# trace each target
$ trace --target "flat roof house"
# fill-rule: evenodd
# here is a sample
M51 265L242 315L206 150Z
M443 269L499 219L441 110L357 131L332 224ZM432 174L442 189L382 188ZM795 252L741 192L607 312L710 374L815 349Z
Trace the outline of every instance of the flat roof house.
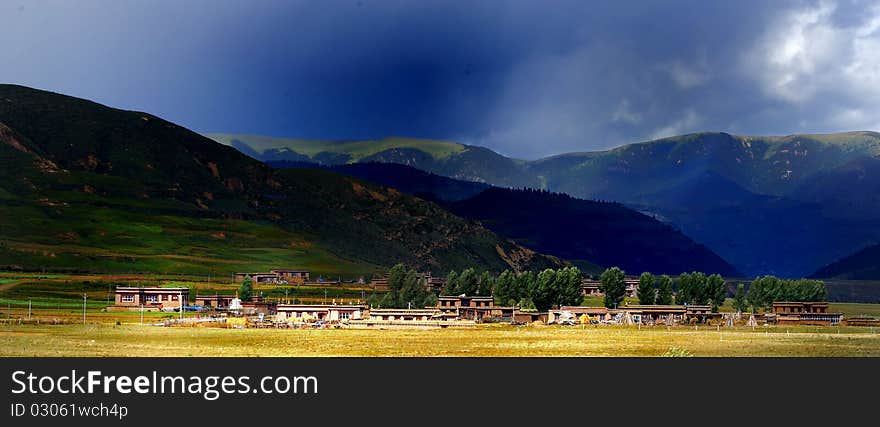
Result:
M609 309L602 307L574 306L562 306L561 308L548 311L547 316L547 323L555 323L562 317L564 312L571 313L574 317L578 318L582 315L586 315L592 318L595 318L599 320L611 320L611 317Z
M367 307L363 305L340 305L318 304L278 304L276 308L278 320L297 321L308 323L318 320L333 323L350 320L358 320L367 316Z
M187 306L189 297L189 288L181 287L171 287L167 288L157 287L133 287L117 286L115 289L114 308L121 308L140 309L142 305L145 310L159 310L165 308L179 308L182 304Z
M776 315L777 324L793 324L810 325L827 326L839 324L843 318L843 313L829 313L829 305L827 302L774 302L772 305L772 313Z
M605 294L600 289L601 281L595 279L583 278L581 285L582 296L601 296ZM636 297L639 283L637 278L624 278L625 288L625 297Z
M310 272L307 270L283 269L274 269L269 271L275 274L281 279L289 283L304 283L310 281Z
M278 284L303 283L310 281L310 273L308 270L288 269L274 269L267 272L234 273L233 278L233 283L241 283L246 277L250 276L254 283Z
M220 295L216 294L214 295L197 295L195 299L195 305L205 307L217 309L227 309L234 298L237 298L233 295Z
M494 319L502 321L514 321L514 307L494 306L494 297L490 296L472 296L461 295L457 296L439 296L437 308L445 314L453 314L460 319L472 320L477 322L481 322L490 319Z

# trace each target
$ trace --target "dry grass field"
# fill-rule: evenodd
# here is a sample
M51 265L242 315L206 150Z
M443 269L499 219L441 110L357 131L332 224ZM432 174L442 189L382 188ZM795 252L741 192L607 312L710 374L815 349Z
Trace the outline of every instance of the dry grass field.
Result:
M791 327L723 328L719 331L711 327L644 328L618 326L582 327L482 325L473 329L390 330L322 329L318 330L230 329L199 327L164 327L129 325L90 324L84 325L0 325L0 356L12 357L77 356L221 356L242 357L265 356L324 356L339 357L362 356L456 356L475 357L502 356L615 356L656 357L671 353L704 357L749 357L756 356L791 357L880 356L880 332L866 328L842 327Z
M721 328L720 332L712 326L664 328L609 326L585 327L483 325L470 329L414 330L364 330L342 329L303 330L247 329L242 330L201 327L159 327L147 325L180 316L176 313L148 313L105 311L111 282L145 286L188 286L201 293L234 293L236 284L211 282L189 277L135 276L51 275L0 273L0 356L12 357L79 356L527 356L660 356L668 353L710 357L745 356L880 356L880 329L845 327L795 327ZM298 287L288 290L299 302L317 303L361 298L369 289L349 286L342 288L320 287ZM832 303L831 310L843 312L847 316L880 314L880 304L854 304ZM284 297L284 290L272 287L257 287L271 297ZM82 325L82 294L87 293L87 325ZM597 306L602 301L587 298L584 304ZM733 310L726 304L722 311ZM199 316L189 311L187 317Z

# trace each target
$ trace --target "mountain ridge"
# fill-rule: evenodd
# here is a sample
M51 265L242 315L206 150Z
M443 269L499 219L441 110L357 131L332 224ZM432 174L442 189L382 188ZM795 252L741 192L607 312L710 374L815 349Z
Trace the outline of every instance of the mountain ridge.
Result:
M636 143L596 152L565 153L536 160L500 159L493 156L481 160L469 148L440 162L429 154L407 147L405 154L387 154L368 160L404 164L440 175L510 188L535 188L564 193L583 199L612 200L664 219L734 264L748 275L773 274L784 276L803 276L866 245L880 241L880 197L858 189L880 189L880 134L869 130L825 134L797 134L765 137L735 135L722 132L702 132ZM727 196L734 196L736 203L715 198L715 189L707 182L713 180ZM701 186L702 200L686 199L684 195ZM795 237L791 245L785 243Z

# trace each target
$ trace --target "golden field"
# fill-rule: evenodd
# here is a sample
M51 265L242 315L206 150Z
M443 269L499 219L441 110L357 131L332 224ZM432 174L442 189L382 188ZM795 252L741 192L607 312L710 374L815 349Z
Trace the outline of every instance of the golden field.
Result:
M749 328L682 327L577 326L572 327L482 325L469 329L405 330L305 329L231 329L200 327L167 327L101 324L79 325L44 325L0 325L0 356L10 357L83 356L111 357L174 356L219 356L242 357L265 356L330 356L334 357L419 356L465 357L514 356L604 356L655 357L670 353L707 357L745 357L756 356L791 357L880 356L880 332L869 328L841 327L788 327L780 326Z

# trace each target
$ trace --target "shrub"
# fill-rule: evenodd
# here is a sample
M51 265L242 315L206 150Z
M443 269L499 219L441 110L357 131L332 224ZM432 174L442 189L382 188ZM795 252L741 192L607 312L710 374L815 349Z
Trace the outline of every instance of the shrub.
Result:
M666 352L661 355L661 357L693 357L694 355L690 352L688 350L672 346Z

